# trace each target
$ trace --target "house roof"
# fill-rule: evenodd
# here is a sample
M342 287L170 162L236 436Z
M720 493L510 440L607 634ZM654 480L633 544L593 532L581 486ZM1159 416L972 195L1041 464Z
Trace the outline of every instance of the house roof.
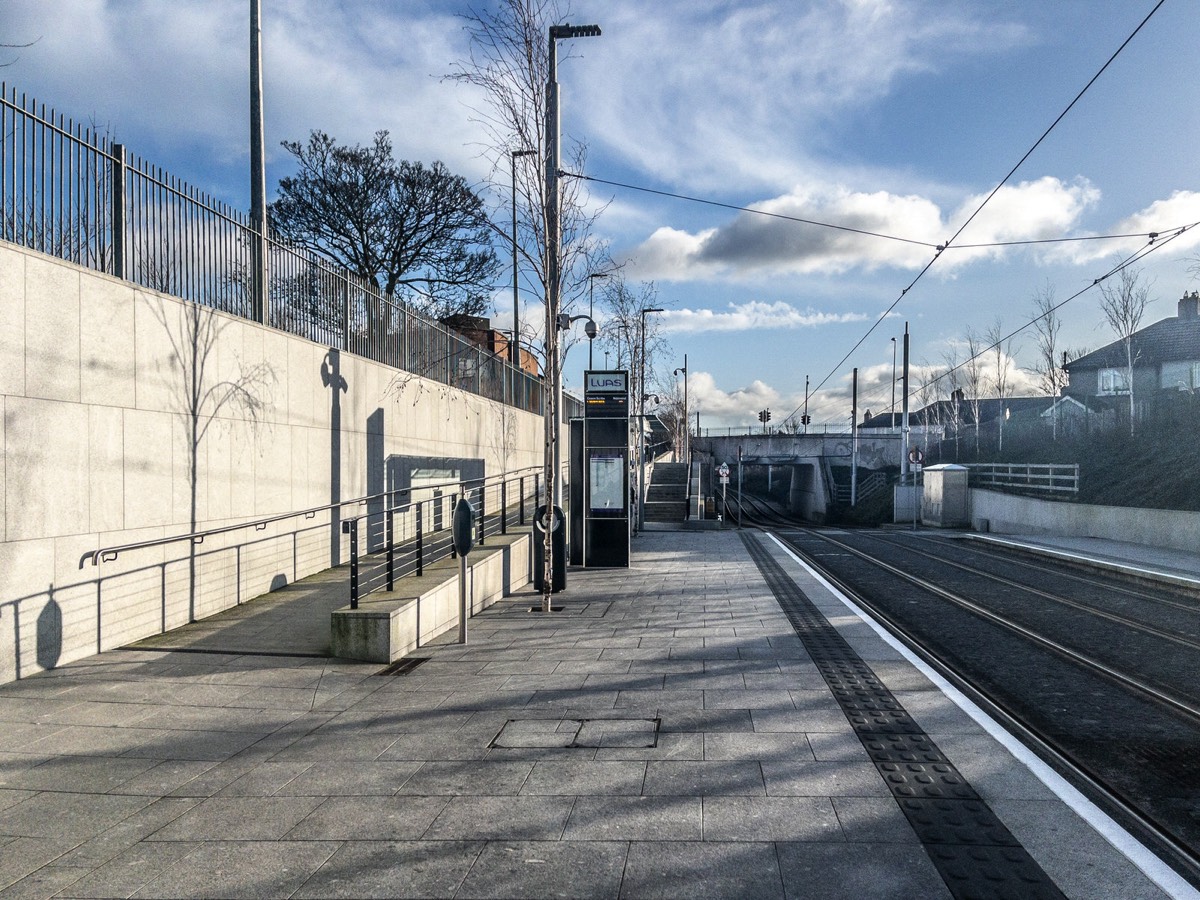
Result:
M1185 304L1194 298L1185 297L1180 302L1180 315L1158 321L1134 333L1130 342L1135 367L1156 367L1165 362L1177 361L1200 360L1200 316L1185 314ZM1126 350L1123 340L1118 340L1067 363L1065 367L1068 371L1123 367L1127 365Z
M1030 397L1005 397L1002 402L999 398L980 398L978 402L979 418L981 422L993 421L1001 416L1004 410L1008 410L1010 418L1029 418L1039 416L1053 405L1057 398L1049 396ZM919 410L910 411L910 423L947 423L954 420L953 400L938 400ZM902 413L883 413L869 418L862 424L861 428L885 428L902 425ZM958 421L963 424L974 424L975 405L972 401L964 399L959 402Z

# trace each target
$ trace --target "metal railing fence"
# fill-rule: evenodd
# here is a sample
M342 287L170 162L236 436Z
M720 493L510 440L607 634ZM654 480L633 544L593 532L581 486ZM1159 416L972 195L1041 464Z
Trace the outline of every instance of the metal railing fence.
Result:
M242 318L253 318L252 267L258 235L245 213L214 199L128 151L92 127L75 123L0 81L0 239ZM514 366L503 356L473 343L403 301L383 295L374 284L324 260L309 249L268 240L268 324L292 334L535 413L543 412L542 379Z
M1008 464L998 463L994 464L967 464L969 485L973 487L1010 487L1028 491L1077 494L1079 490L1079 464Z
M451 526L455 507L460 496L466 496L475 513L476 543L484 546L489 536L508 533L510 527L532 523L541 485L541 468L531 468L502 476L436 485L392 492L384 496L387 507L342 520L342 531L349 535L350 559L350 608L357 609L361 599L374 592L394 590L397 580L408 575L422 575L426 564L454 556ZM412 499L413 491L432 494L422 499Z

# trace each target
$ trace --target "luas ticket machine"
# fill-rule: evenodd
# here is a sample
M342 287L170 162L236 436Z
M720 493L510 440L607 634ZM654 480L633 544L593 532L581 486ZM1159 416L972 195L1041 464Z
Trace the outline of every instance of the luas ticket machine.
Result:
M582 470L583 493L582 502L582 565L593 567L625 567L629 566L630 538L629 377L625 370L585 371Z

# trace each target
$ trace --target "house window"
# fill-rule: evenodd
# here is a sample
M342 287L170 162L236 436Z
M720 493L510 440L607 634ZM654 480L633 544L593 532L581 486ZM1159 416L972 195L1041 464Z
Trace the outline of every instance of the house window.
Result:
M1120 368L1108 368L1099 370L1099 394L1124 394L1129 393L1128 373L1126 369Z

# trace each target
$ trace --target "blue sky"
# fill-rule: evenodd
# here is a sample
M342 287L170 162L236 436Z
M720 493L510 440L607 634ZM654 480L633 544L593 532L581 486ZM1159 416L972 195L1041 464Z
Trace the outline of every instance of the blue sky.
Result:
M560 65L564 133L589 144L588 174L599 178L935 243L946 241L1156 4L1154 0L959 0L811 0L807 2L575 1L569 21L598 23L604 36L577 42ZM1090 284L1142 240L946 251L848 360L839 362L934 255L929 247L861 237L595 184L592 202L607 205L598 227L631 278L654 281L676 366L689 354L691 396L705 426L749 425L766 405L778 421L802 403L806 375L823 388L810 401L815 421L848 421L850 368L860 367L860 409L885 410L890 400L893 338L910 322L914 362L935 365L961 345L967 328L982 332L999 318L1007 332L1029 321L1033 292L1051 283L1060 300ZM246 0L0 0L5 43L37 42L6 53L1 78L66 114L108 127L135 152L233 204L247 203ZM959 243L1160 231L1200 220L1200 82L1194 74L1200 3L1168 0L962 236ZM379 128L390 129L398 156L444 163L475 181L487 175L471 90L441 78L466 51L462 0L387 2L380 0L263 0L269 183L289 172L280 143L320 128L347 142L365 142ZM1176 298L1196 286L1188 260L1198 255L1199 228L1147 257L1144 266L1154 302L1146 321L1174 314ZM1091 350L1111 340L1093 289L1062 308L1064 345ZM1014 367L1032 366L1034 341L1028 334L1012 341ZM578 385L585 354L577 349L568 360L568 380Z

